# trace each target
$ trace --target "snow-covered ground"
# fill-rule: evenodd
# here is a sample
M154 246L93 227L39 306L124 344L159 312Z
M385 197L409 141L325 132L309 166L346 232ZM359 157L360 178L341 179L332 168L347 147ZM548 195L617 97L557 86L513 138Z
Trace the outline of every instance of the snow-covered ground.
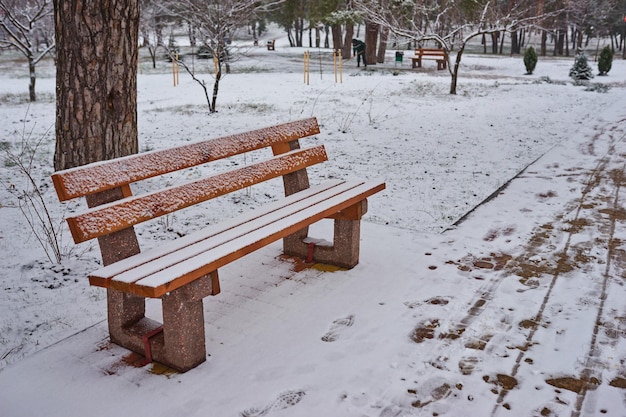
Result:
M158 374L158 367L133 368L122 360L128 352L107 343L105 292L86 283L85 274L99 265L99 253L96 244L74 245L65 231L62 244L66 256L62 265L51 264L19 211L16 196L27 184L12 162L0 165L0 416L166 415L267 416L556 415L626 415L626 306L624 302L624 211L620 188L624 181L626 118L626 62L617 58L609 75L591 80L609 87L607 92L587 91L567 78L574 58L541 58L533 75L526 75L521 57L467 55L463 59L457 96L448 95L450 75L429 61L422 70L410 70L410 62L395 66L391 50L388 64L357 69L354 59L344 63L342 82L335 82L331 54L313 50L309 85L303 83L302 49L289 48L278 40L275 52L259 47L231 65L233 72L221 81L217 114L208 115L203 90L183 72L176 88L164 62L155 70L144 60L139 77L139 139L142 152L312 116L318 117L323 132L304 144L325 143L330 160L310 172L312 183L332 178L382 178L388 189L371 198L363 230L361 263L351 271L299 270L278 256L280 244L270 246L221 270L222 295L205 300L208 361L186 374ZM59 204L51 186L54 110L54 68L43 62L36 87L41 101L27 105L25 70L0 55L0 149L18 152L25 139L42 142L30 169L55 220L61 221L66 206ZM276 180L138 228L142 246L146 248L281 197L281 183ZM457 221L520 173L504 191L454 226ZM213 63L195 61L196 72L210 84L213 78L201 72ZM324 223L318 233L329 233Z

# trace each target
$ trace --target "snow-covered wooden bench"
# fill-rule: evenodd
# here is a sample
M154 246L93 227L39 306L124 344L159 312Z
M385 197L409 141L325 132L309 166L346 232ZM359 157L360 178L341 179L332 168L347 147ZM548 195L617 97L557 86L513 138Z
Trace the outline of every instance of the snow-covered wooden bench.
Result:
M366 198L386 188L384 182L332 181L310 188L306 167L328 160L324 145L300 149L299 139L320 133L315 117L216 139L99 162L55 173L52 177L59 199L63 201L85 196L89 209L66 218L75 243L98 239L104 267L88 275L90 284L107 288L108 320L111 341L146 356L146 361L156 360L184 373L206 360L203 308L203 297L219 294L218 268L282 238L284 253L351 269L359 260L360 219L367 210ZM286 197L281 200L141 253L133 226L196 204L282 175ZM268 158L243 167L207 176L189 183L163 188L137 196L132 195L130 184L236 155L259 150L267 147L272 151ZM314 246L308 237L308 226L324 218L335 219L333 244ZM145 297L162 299L163 325L145 316Z
M415 51L415 56L411 58L412 60L412 68L422 68L422 59L427 59L436 60L437 64L437 69L442 70L447 68L447 56L445 51L441 49L425 48L416 48Z

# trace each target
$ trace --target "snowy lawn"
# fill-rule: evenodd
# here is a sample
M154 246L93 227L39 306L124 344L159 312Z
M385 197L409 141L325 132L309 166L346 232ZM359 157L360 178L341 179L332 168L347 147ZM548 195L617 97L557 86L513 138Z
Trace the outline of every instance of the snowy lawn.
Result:
M302 266L280 257L280 244L274 244L221 270L222 294L205 300L208 361L186 374L173 374L154 366L132 368L125 351L107 342L105 291L88 285L85 275L100 265L96 244L73 245L66 230L62 244L66 257L62 265L51 264L20 213L16 194L27 187L24 176L8 161L0 165L0 416L169 415L256 416L567 415L624 415L626 408L626 330L623 186L626 127L626 63L617 58L609 75L591 81L609 86L607 93L572 85L567 75L574 59L540 59L534 75L525 75L521 57L465 56L456 97L448 94L450 76L428 61L420 71L392 64L357 70L354 60L344 63L343 83L335 83L328 53L322 59L322 74L314 51L310 84L303 84L301 51L277 43L276 52L259 47L250 56L233 63L233 72L221 82L217 114L209 115L201 88L182 72L179 87L173 87L166 63L154 71L144 62L139 79L140 150L156 149L312 116L316 116L323 132L304 144L326 144L329 161L309 171L312 184L335 178L384 179L388 189L371 198L362 233L361 263L353 270L331 272ZM4 61L0 75L1 148L18 153L23 137L42 142L31 170L56 221L76 206L59 204L51 187L54 110L54 68L42 64L37 86L40 101L30 105L23 102L28 82L19 69ZM138 227L141 243L146 249L281 197L281 181L274 181ZM513 178L500 194L463 217ZM192 171L171 181L179 184L198 175ZM325 238L330 228L324 222L317 231ZM150 312L158 315L158 303L149 304Z

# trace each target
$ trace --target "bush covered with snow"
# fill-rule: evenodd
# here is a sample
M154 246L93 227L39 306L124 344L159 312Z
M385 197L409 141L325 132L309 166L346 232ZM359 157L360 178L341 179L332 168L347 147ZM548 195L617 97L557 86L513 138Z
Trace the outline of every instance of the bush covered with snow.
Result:
M570 70L569 76L575 80L588 80L594 77L592 72L592 68L589 66L587 56L582 52L577 54L575 60L574 64Z

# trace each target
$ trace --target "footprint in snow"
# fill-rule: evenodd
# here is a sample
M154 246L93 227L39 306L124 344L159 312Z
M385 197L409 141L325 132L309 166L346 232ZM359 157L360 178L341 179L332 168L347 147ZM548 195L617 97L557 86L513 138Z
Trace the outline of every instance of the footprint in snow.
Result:
M242 417L263 417L273 410L280 410L288 408L298 404L305 395L305 391L301 390L289 390L291 391L286 391L280 394L271 402L268 405L261 409L253 408L246 410L239 415Z
M323 336L322 336L321 340L327 342L333 342L337 340L344 329L352 326L354 322L354 315L350 315L346 317L334 320L328 332Z

